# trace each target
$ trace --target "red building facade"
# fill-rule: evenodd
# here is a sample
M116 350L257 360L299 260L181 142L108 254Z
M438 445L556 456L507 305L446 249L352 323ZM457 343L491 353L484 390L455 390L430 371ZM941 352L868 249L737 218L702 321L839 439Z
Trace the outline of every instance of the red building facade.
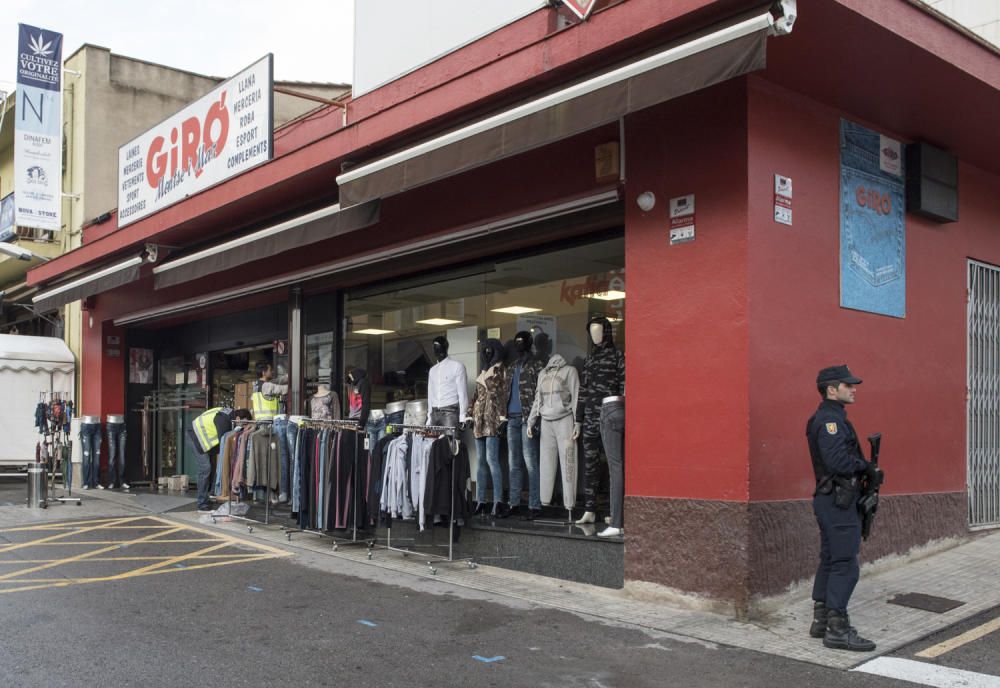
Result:
M308 333L291 321L321 302L337 333L357 294L416 275L453 276L457 267L617 241L623 243L626 314L622 324L627 370L625 539L619 546L624 582L645 581L730 602L739 610L812 574L819 547L810 499L813 483L803 428L817 401L813 379L818 368L846 362L865 380L850 416L861 433L882 431L887 482L875 534L862 549L869 560L970 531L967 407L969 261L1000 265L1000 140L993 127L1000 110L1000 57L995 50L907 0L812 0L800 4L792 33L766 38L766 65L509 156L500 156L381 199L377 224L172 286L157 288L151 265L131 284L94 294L86 299L82 413L98 415L127 412L132 401L122 358L108 357L107 337L120 337L126 346L157 346L157 338L185 327L208 331L217 323L274 306L286 308L293 372L303 360ZM112 222L87 228L84 247L31 271L28 282L49 287L94 271L152 243L172 247L168 261L338 201L337 175L560 90L618 64L627 65L755 10L753 2L627 0L600 4L588 21L561 28L556 9L544 9L347 104L347 125L336 107L276 131L273 161L120 230ZM903 142L926 141L958 158L959 220L945 224L906 214L906 315L898 319L842 308L839 301L840 181L839 126L845 118ZM670 245L667 200L691 194L696 198L696 239ZM774 222L774 175L794 179L793 225ZM622 163L609 174L598 163L610 144ZM644 192L655 194L655 207L644 212L635 201ZM335 369L353 354L340 342ZM307 390L302 371L293 385L301 400ZM212 340L231 348L240 343L222 334Z

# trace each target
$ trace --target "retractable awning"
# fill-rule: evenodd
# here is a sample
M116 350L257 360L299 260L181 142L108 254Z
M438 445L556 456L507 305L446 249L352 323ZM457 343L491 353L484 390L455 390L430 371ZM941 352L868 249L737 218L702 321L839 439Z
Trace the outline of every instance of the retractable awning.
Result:
M143 255L137 256L100 268L68 282L53 287L34 296L32 300L36 309L40 311L52 310L81 299L95 295L138 280L141 266L144 260Z
M611 123L629 114L765 67L766 39L770 34L790 32L794 18L794 1L786 0L775 7L786 14L777 21L768 8L721 26L717 26L652 55L591 78L344 173L337 177L341 205L345 207L396 194Z
M170 261L153 269L155 288L159 289L192 280L229 269L303 246L367 227L379 222L380 204L378 200L345 209L336 204Z

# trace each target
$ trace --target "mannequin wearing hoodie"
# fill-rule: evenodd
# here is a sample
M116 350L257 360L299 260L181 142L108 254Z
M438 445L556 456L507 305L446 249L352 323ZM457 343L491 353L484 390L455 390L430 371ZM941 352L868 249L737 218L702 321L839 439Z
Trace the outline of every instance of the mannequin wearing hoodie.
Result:
M477 513L487 512L486 490L489 471L493 487L493 503L491 516L504 519L509 513L509 509L502 499L503 481L499 454L501 425L506 421L507 400L510 394L509 380L504 363L504 347L498 339L487 339L481 351L482 371L477 378L475 391L471 405L471 419L478 452L477 491Z
M429 411L426 424L431 425L458 427L460 419L464 419L468 412L468 394L467 373L464 365L448 356L449 342L443 335L434 338L432 346L437 363L431 367L428 376L428 403Z
M597 493L600 482L600 454L602 447L600 416L602 401L605 397L624 395L625 377L624 354L614 346L612 325L606 317L601 316L590 319L587 329L592 346L583 366L581 403L577 411L577 420L581 422L583 441L585 512L577 524L594 523L596 519Z
M580 432L580 425L574 421L579 399L580 388L579 377L575 368L567 364L561 355L553 354L539 376L535 395L528 420L528 438L534 437L533 425L541 417L540 458L540 497L542 505L550 505L554 487L556 462L559 461L563 478L563 502L566 509L571 509L575 506L576 488L576 477L575 444Z

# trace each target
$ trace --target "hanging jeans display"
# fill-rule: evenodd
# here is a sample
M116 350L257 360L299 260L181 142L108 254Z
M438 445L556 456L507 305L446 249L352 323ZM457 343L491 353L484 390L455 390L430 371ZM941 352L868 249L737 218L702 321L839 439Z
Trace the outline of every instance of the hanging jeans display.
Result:
M369 450L373 449L380 439L385 435L386 429L387 419L384 413L377 410L371 412L365 428L369 443Z
M290 455L287 443L287 435L288 421L286 416L278 415L273 419L272 430L275 435L277 440L276 444L279 455L279 501L283 503L288 500L290 482L289 477Z
M610 479L610 490L611 526L619 529L623 528L624 472L624 439L625 407L624 398L619 401L605 401L602 406L600 420L601 434L604 450L608 460Z
M83 453L83 486L87 488L93 488L97 486L99 481L100 461L100 453L102 437L100 423L81 423L80 428L80 437Z
M127 440L126 424L122 423L108 423L106 428L108 443L108 480L109 486L119 488L124 483L125 463L125 451Z
M558 420L542 420L540 444L540 482L541 502L546 505L550 504L554 489L557 460L560 465L562 476L563 502L564 508L571 509L575 506L577 471L577 461L576 440L572 438L575 422L572 414Z
M507 433L509 464L509 501L512 508L520 505L523 486L523 477L522 466L527 468L529 489L528 506L532 509L541 509L539 462L539 437L529 438L527 434L526 418L520 414L511 414L508 418Z

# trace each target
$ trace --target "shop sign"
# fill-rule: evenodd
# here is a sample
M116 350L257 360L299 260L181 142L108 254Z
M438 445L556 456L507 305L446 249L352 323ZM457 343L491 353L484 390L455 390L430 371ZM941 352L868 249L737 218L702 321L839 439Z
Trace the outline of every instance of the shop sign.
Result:
M14 148L14 190L16 195L15 222L18 226L54 231L61 230L62 178L62 34L19 23Z
M669 235L670 245L690 242L695 240L695 197L693 193L669 199L669 220L670 224Z
M776 174L774 176L774 218L775 222L791 226L792 224L792 182L791 178Z
M905 317L905 203L904 174L900 143L853 122L841 119L840 151L840 306L900 318Z
M119 148L118 165L118 224L120 228L270 160L273 154L273 56L269 54L166 120Z
M16 226L14 220L15 211L14 198L14 194L12 193L0 200L0 241L6 242L16 238Z

